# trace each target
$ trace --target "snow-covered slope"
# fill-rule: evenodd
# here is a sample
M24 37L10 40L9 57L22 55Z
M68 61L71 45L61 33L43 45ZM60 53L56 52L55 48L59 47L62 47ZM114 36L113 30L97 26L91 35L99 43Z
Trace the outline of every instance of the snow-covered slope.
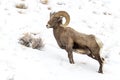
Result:
M120 68L119 70L120 64L120 42L119 38L120 30L119 32L120 20L120 9L119 0L48 0L48 4L42 4L40 1L42 0L0 0L0 80L75 80L73 79L80 80L120 80ZM54 38L52 31L52 29L47 29L46 26L47 22L49 19L49 13L52 11L60 11L58 10L63 10L67 11L70 15L71 19L69 26L80 32L86 33L89 34L93 34L100 38L104 44L104 46L101 55L105 57L106 60L104 66L104 74L101 74L97 73L98 68L99 66L98 62L92 59L85 55L74 54L74 56L75 64L70 64L68 60L67 53L63 50L59 48ZM40 35L44 42L45 46L42 50L38 50L30 48L25 47L19 44L18 40L24 32L29 32L40 33ZM20 9L15 7L16 5L21 4L21 3L26 5L27 9Z

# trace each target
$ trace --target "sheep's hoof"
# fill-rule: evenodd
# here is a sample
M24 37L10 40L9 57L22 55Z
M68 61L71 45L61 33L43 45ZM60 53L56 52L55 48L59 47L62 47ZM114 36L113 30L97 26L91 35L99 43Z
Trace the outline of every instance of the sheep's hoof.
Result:
M97 72L103 74L103 71L100 70Z
M74 61L70 61L70 64L74 64Z
M73 64L74 64L74 62L70 63Z

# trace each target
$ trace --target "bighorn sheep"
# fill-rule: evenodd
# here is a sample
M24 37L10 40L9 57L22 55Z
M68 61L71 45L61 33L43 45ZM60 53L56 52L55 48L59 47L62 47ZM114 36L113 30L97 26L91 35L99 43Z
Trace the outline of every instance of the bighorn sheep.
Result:
M86 54L90 57L98 61L100 66L98 71L99 73L103 73L103 69L102 71L103 66L103 62L104 58L100 57L100 50L102 46L100 41L98 40L97 39L94 35L89 35L82 33L80 33L69 27L65 27L69 24L70 20L70 17L68 13L64 11L60 11L58 12L50 13L50 19L47 24L46 27L49 28L53 28L53 30L54 36L57 42L60 47L61 48L66 50L68 54L69 62L72 64L74 64L73 56L72 52L74 52L72 51L84 54ZM63 25L62 23L62 18L65 17L66 21Z

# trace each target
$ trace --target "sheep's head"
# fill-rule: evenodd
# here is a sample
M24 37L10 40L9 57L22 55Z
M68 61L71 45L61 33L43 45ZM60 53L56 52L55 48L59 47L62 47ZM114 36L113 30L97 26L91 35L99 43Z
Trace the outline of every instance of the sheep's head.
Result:
M59 25L65 27L69 24L70 20L70 17L68 13L64 11L60 11L58 12L50 13L50 19L47 24L46 27L49 28L53 28ZM65 17L66 21L63 25L62 23L62 18Z

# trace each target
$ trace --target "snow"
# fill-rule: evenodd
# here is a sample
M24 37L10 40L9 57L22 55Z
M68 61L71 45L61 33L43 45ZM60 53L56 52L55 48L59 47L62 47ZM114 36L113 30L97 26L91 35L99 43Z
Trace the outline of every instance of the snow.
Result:
M119 70L120 64L120 42L119 38L120 30L119 32L120 26L120 9L119 0L48 0L48 4L42 4L41 5L40 0L0 0L0 80L75 80L73 79L80 80L120 80L120 68ZM71 64L69 63L66 51L63 50L59 48L53 35L52 29L47 29L46 26L47 22L49 19L49 13L52 11L60 11L58 10L63 10L67 11L70 15L71 19L69 26L80 32L86 33L89 34L93 34L95 35L102 40L103 44L104 44L101 55L105 57L105 62L103 72L104 70L104 74L97 73L98 68L99 66L98 62L92 59L85 55L75 54L74 55L75 64ZM45 45L45 46L42 50L38 50L30 48L23 46L18 43L20 36L26 32L40 33L41 38L42 38ZM14 6L17 4L21 4L19 3L23 3L29 8L25 9L19 9ZM48 8L52 8L49 11Z

